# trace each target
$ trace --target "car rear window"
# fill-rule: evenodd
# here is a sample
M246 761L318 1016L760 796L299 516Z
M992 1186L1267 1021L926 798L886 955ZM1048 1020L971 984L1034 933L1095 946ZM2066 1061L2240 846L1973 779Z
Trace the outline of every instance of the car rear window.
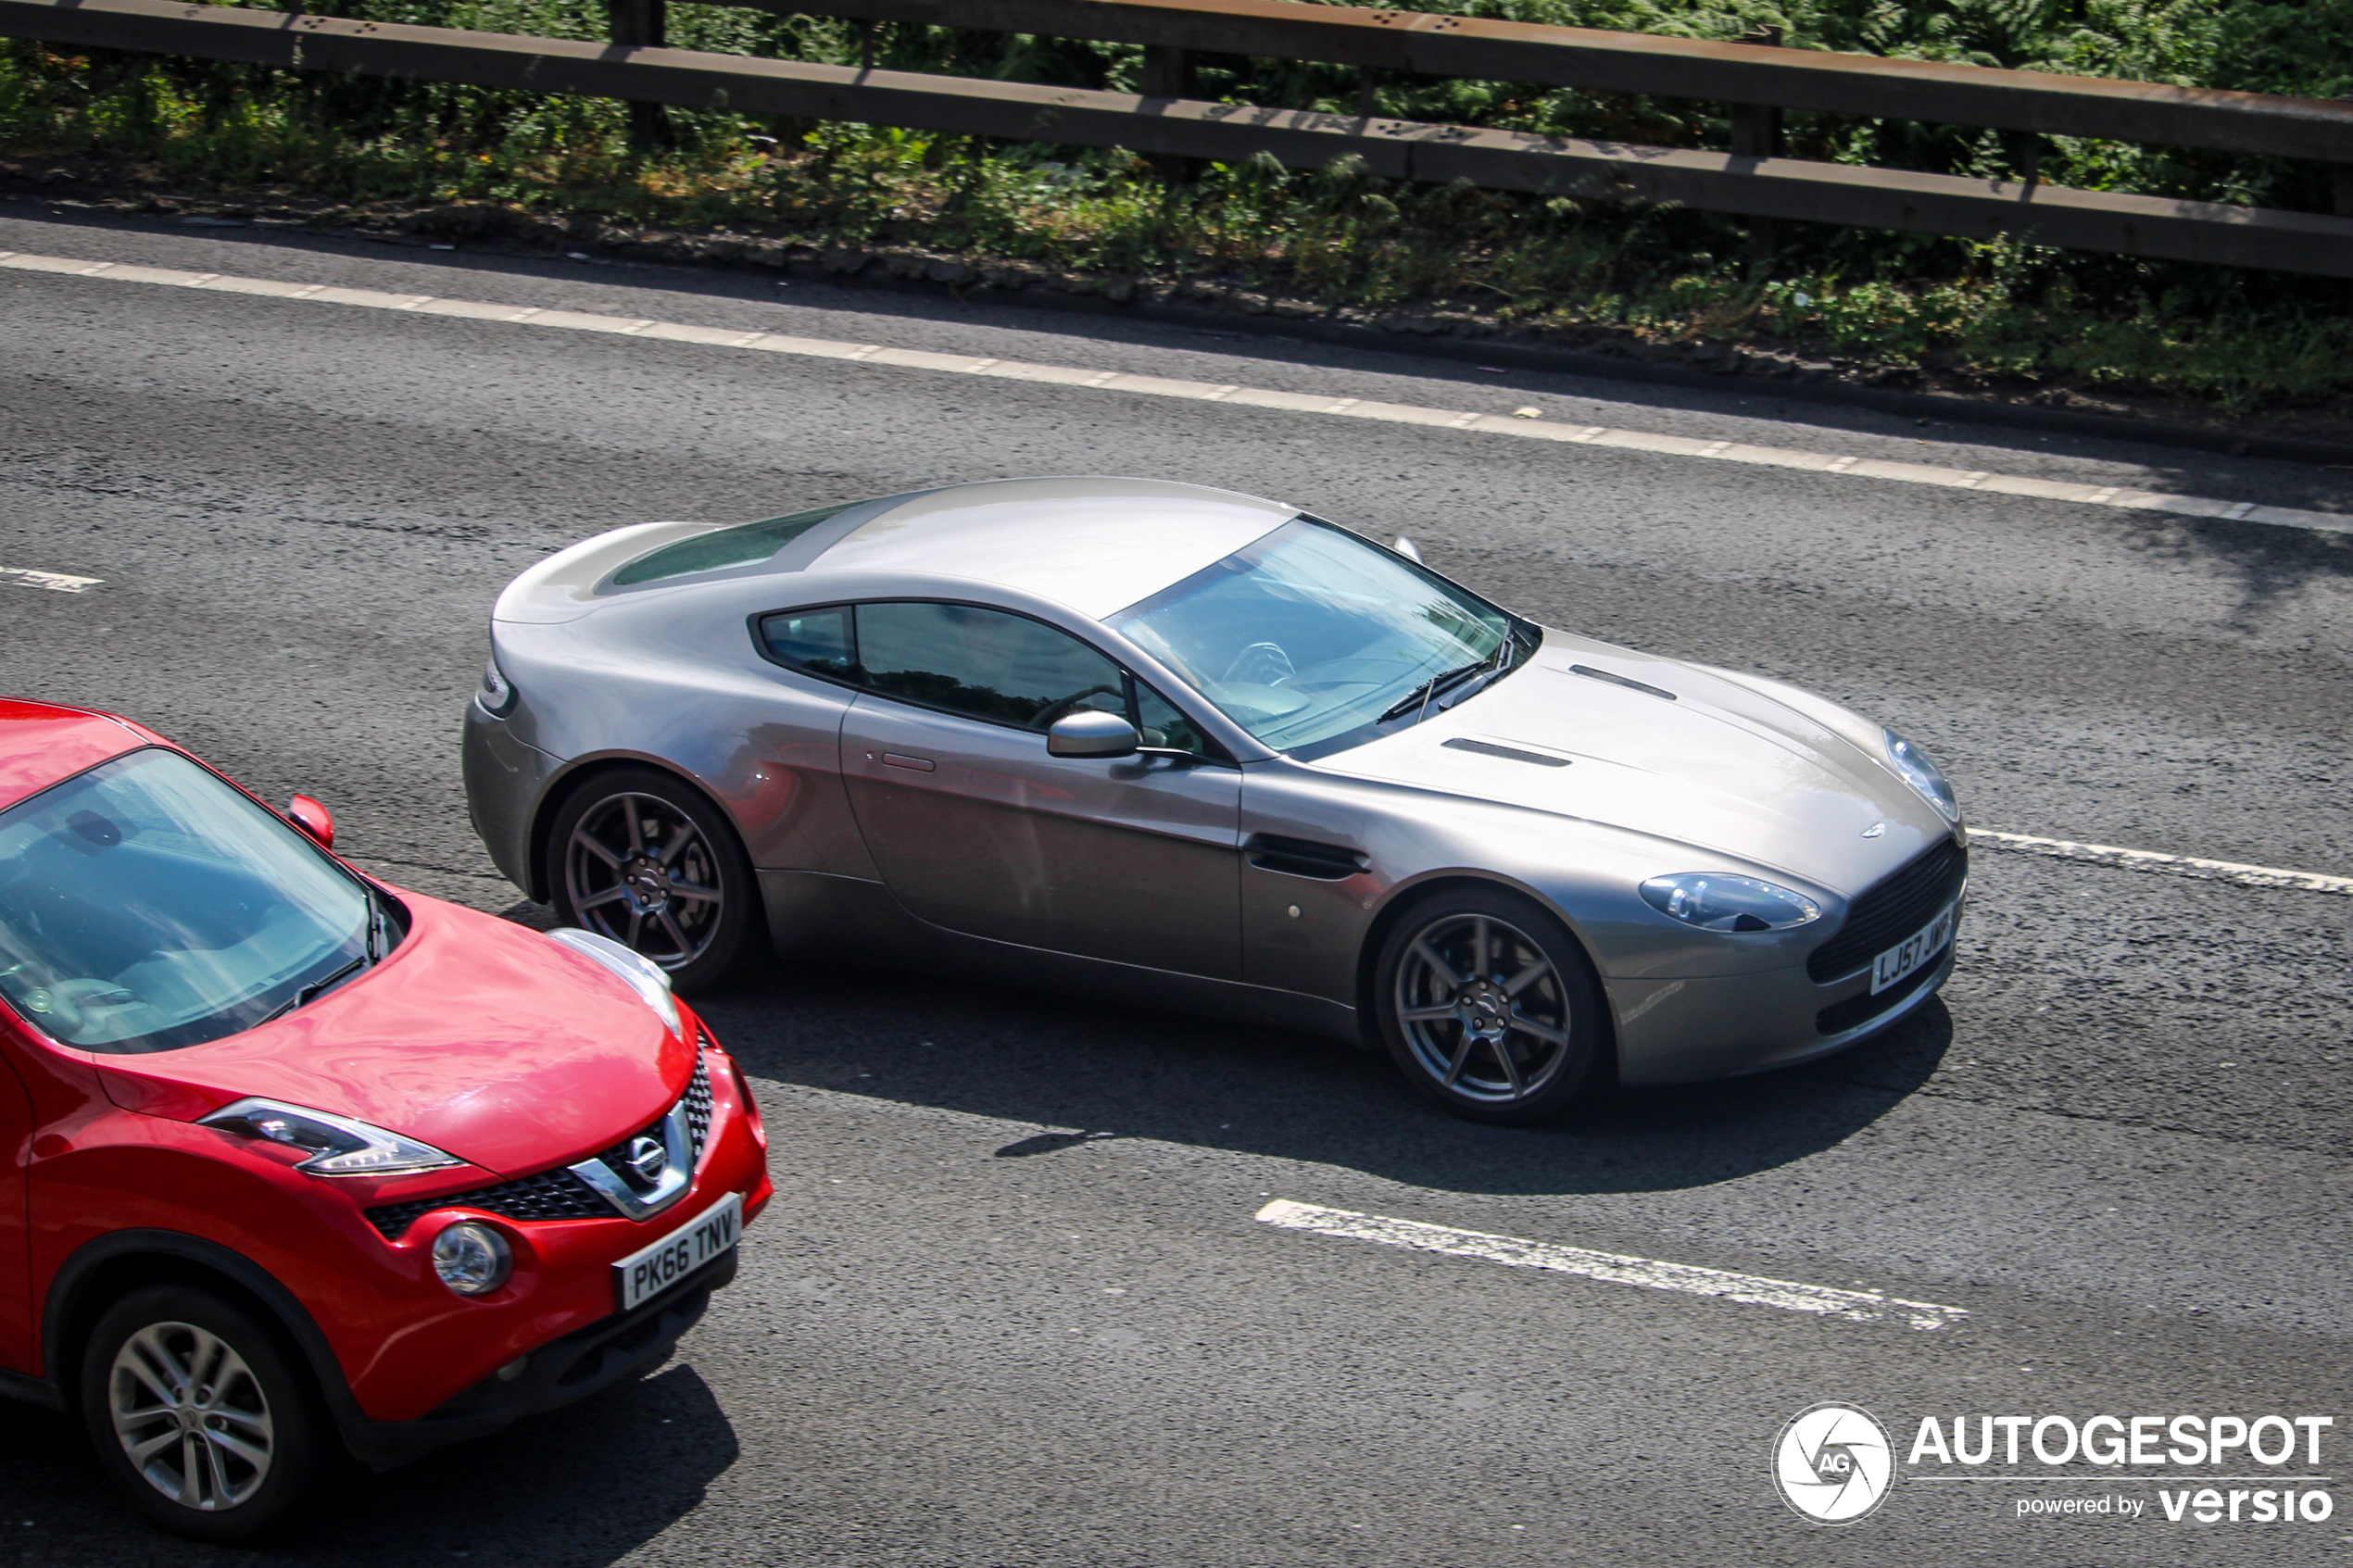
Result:
M626 564L612 574L610 584L620 587L765 561L810 529L862 502L844 503L718 530L665 545Z

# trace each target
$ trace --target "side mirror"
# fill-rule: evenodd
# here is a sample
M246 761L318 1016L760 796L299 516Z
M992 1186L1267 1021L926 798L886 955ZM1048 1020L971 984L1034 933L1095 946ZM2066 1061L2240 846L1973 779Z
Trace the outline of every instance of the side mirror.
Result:
M1410 538L1402 534L1397 536L1392 546L1395 552L1417 563L1421 563L1422 558L1417 547Z
M333 819L328 809L317 800L303 795L295 795L288 803L285 814L294 823L323 847L332 848L334 835Z
M1048 751L1051 756L1067 758L1115 759L1135 755L1141 743L1137 729L1121 714L1097 710L1088 710L1069 714L1055 721L1048 730Z

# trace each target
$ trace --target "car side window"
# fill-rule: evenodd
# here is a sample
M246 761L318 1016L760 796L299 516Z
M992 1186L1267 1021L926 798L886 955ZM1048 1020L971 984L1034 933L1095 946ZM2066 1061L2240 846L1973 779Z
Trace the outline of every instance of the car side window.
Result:
M846 605L783 611L761 617L757 626L763 649L772 659L789 668L834 680L856 681L857 652L852 633L851 611Z
M1123 712L1126 702L1122 671L1108 658L1076 638L1025 616L972 606L925 602L885 602L860 605L855 615L856 657L865 688L882 695L987 721L1041 732L1071 712L1096 708Z
M1142 746L1147 747L1180 751L1202 757L1223 757L1222 749L1210 741L1191 721L1139 679L1135 682L1136 719Z

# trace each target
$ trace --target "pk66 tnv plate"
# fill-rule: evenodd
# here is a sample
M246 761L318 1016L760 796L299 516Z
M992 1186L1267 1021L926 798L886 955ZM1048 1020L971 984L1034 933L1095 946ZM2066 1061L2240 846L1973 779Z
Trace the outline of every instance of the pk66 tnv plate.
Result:
M628 1311L737 1245L741 1236L742 1202L740 1195L729 1194L718 1204L676 1231L612 1265L620 1311Z

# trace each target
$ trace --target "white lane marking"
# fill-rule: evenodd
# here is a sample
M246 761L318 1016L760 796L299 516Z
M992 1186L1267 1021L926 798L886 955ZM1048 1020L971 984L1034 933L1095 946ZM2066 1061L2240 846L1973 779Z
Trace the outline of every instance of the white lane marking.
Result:
M1015 380L1061 382L1131 395L1301 408L1331 416L1478 431L1482 433L1630 449L1867 478L2337 533L2353 533L2353 516L2254 503L2031 478L1957 469L1660 434L1346 398L1277 401L1294 395L1161 378L1024 362L989 360L761 333L733 345L812 358L856 359ZM0 268L78 274L154 284L199 287L264 297L293 298L366 308L426 311L462 319L496 317L511 307L213 274L185 274L19 253L4 253ZM707 329L536 307L504 316L510 323L699 342Z
M1971 845L1985 844L1988 847L2137 871L2230 883L2245 886L2284 888L2353 897L2353 877L2247 864L1971 828L1969 833Z
M0 567L0 584L44 589L69 593L81 593L98 584L104 580L21 568Z
M1869 1322L1899 1319L1914 1329L1937 1330L1957 1323L1969 1314L1964 1309L1897 1298L1876 1292L1847 1290L1529 1240L1277 1199L1258 1210L1256 1220L1283 1228L1572 1274L1598 1280Z

